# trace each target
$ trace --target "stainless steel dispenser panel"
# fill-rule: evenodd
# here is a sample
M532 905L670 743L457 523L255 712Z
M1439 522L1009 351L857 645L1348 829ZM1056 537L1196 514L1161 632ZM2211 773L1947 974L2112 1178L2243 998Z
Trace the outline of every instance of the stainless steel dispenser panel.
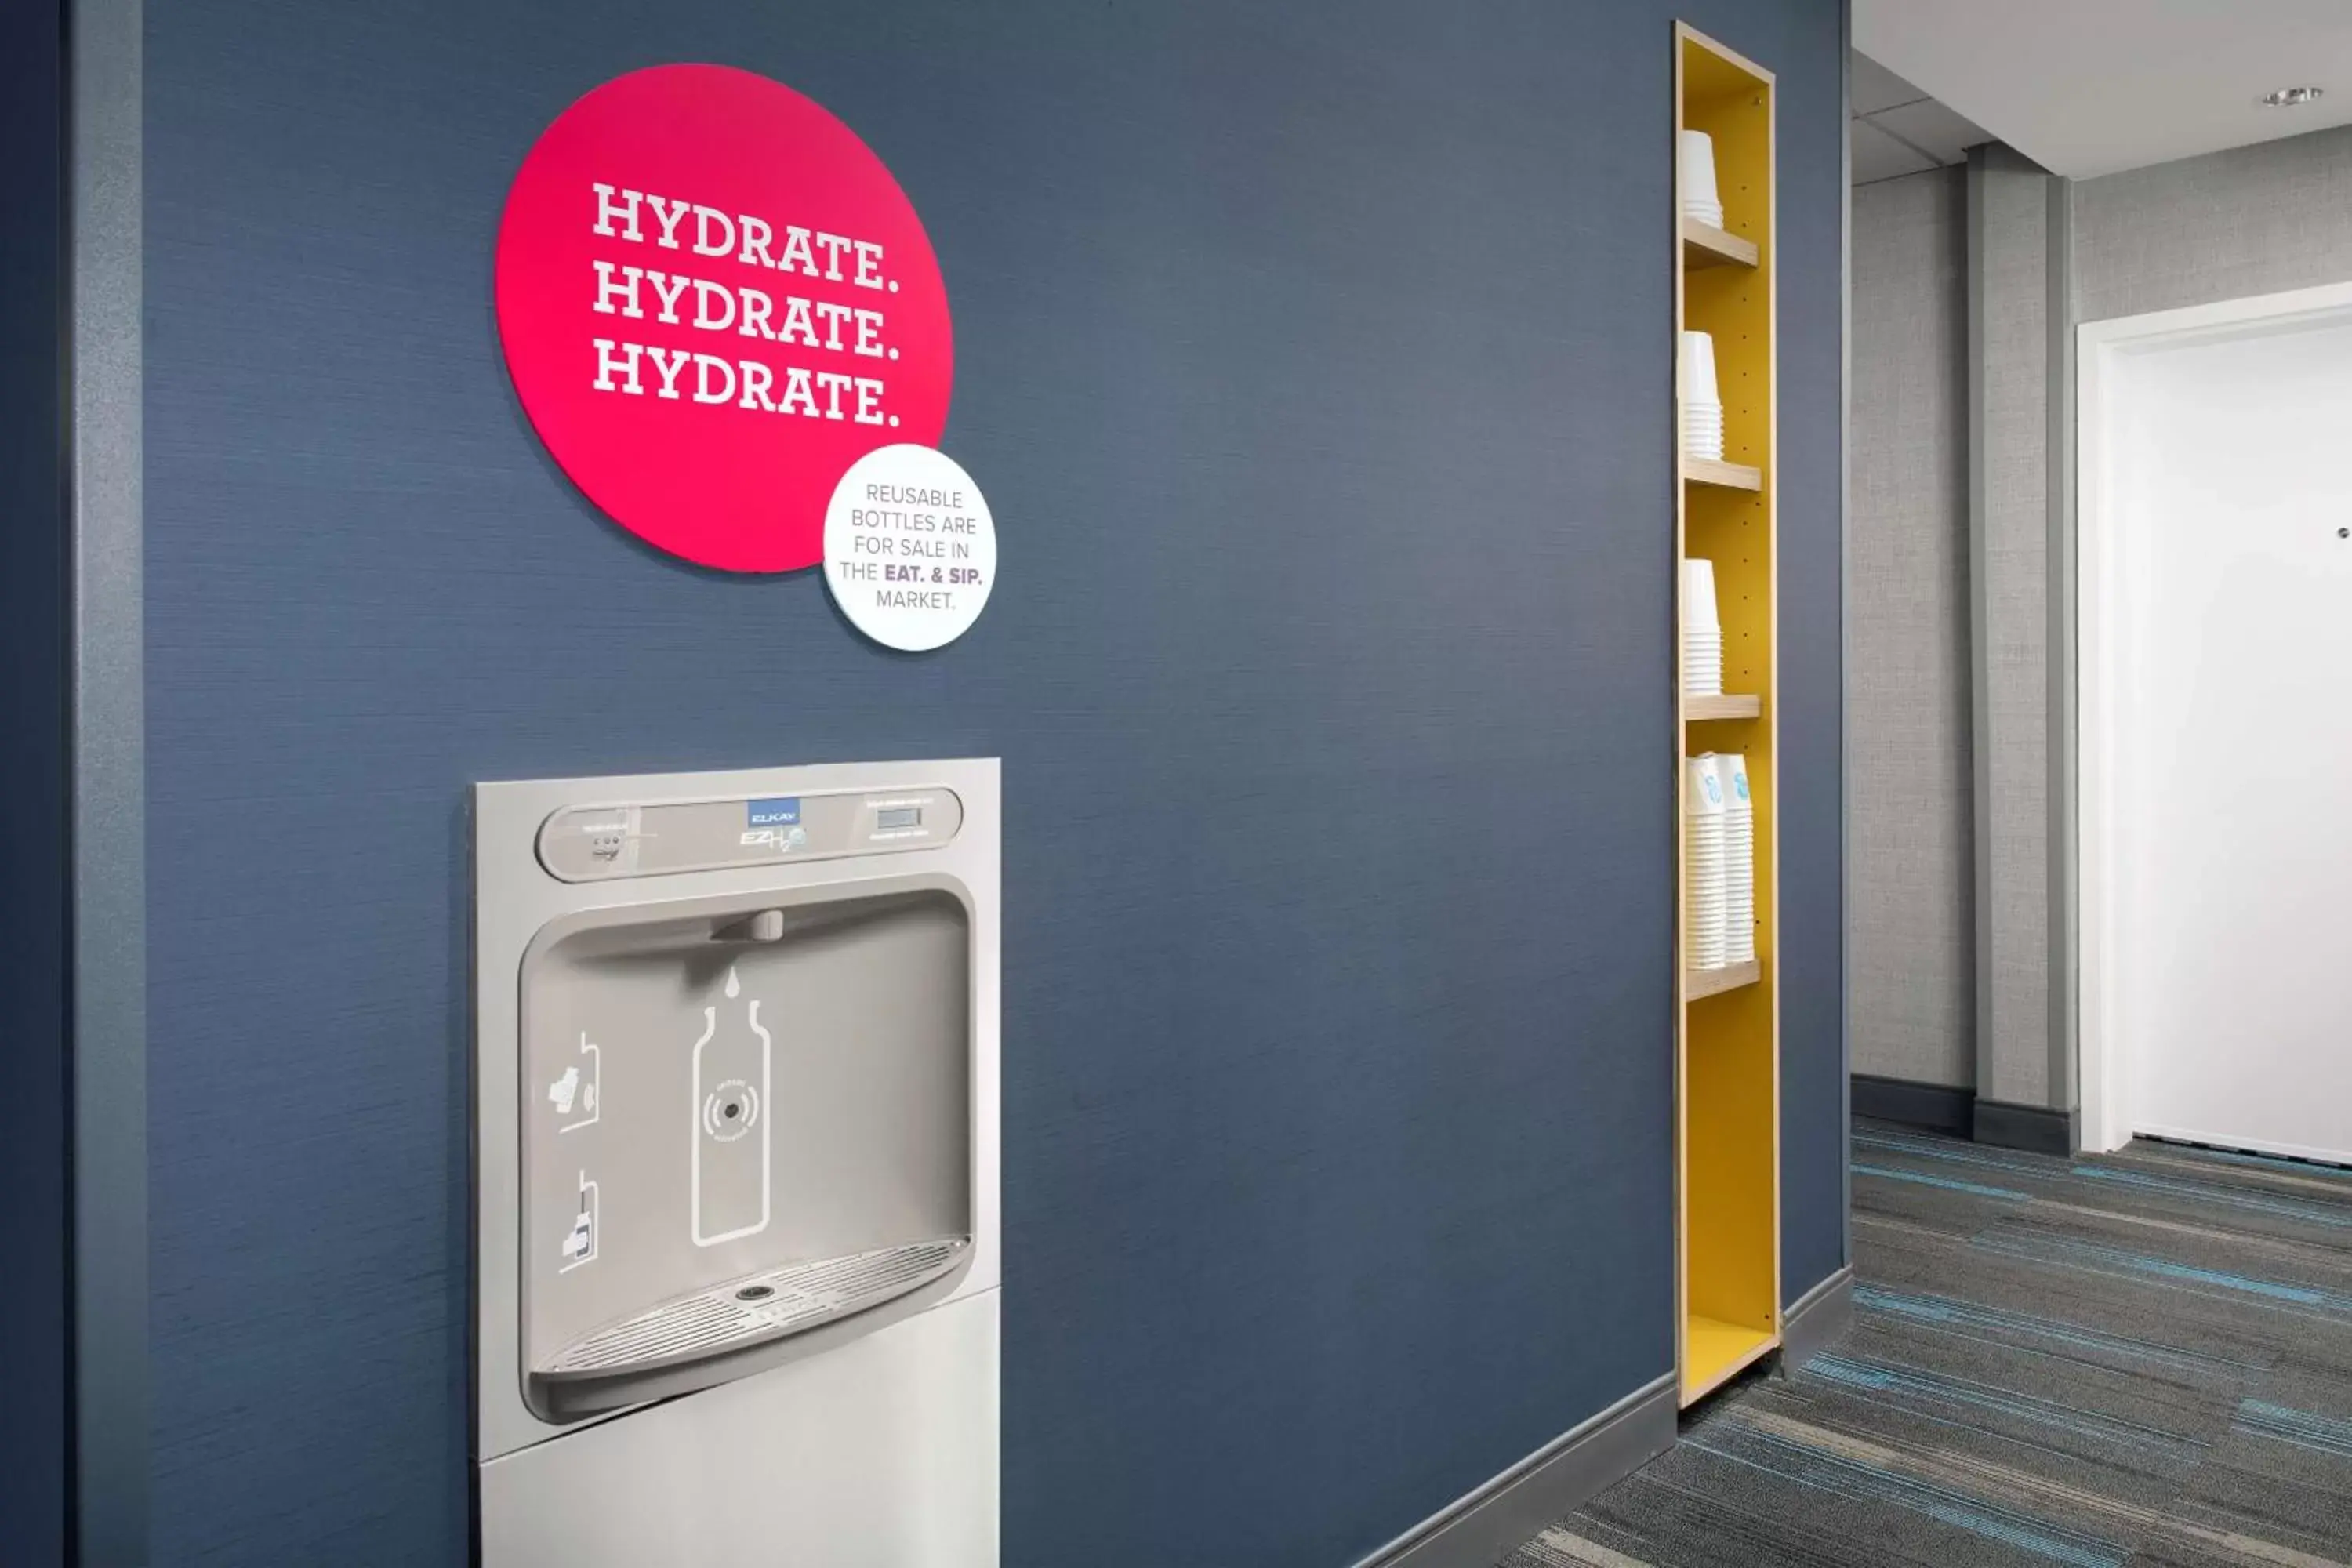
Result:
M971 1234L970 912L946 890L845 893L835 887L822 901L792 896L603 909L553 921L530 946L522 969L523 1360L528 1404L549 1419L607 1409L737 1376L761 1347L950 1279L969 1258ZM874 810L854 795L838 799L865 818Z
M851 1568L996 1568L998 1552L1000 764L965 759L480 784L474 792L474 1422L479 1560L489 1568L614 1568L724 1561Z

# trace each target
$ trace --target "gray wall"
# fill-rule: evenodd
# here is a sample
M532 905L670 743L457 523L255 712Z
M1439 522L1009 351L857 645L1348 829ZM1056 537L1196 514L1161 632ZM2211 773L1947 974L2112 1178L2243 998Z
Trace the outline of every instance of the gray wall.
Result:
M2075 280L2079 319L2092 321L2344 281L2352 278L2352 126L2085 181L2074 185Z
M467 784L480 778L967 752L1004 758L1005 1561L1024 1568L1346 1563L1665 1370L1672 1356L1671 22L1683 14L1780 73L1784 1247L1791 1298L1843 1262L1839 845L1841 7L1832 0L1102 5L1097 0L863 4L225 0L149 11L147 452L154 1535L159 1563L461 1563L467 1529ZM498 357L488 286L499 203L531 139L580 92L636 65L722 59L782 79L839 112L887 160L924 216L955 303L959 384L944 444L988 489L1005 572L976 631L935 657L890 657L845 629L813 574L742 581L654 556L594 514L522 422Z
M0 837L0 1563L33 1565L58 1562L64 1530L67 1479L67 1100L68 772L67 751L68 528L60 463L65 437L63 221L64 95L61 13L56 5L0 5L0 535L7 543L0 593L0 818L10 826Z
M1966 402L1968 393L1965 173L1947 168L1856 188L1852 220L1853 360L1848 695L1852 1059L1855 1072L1958 1088L1974 1086L1974 995Z

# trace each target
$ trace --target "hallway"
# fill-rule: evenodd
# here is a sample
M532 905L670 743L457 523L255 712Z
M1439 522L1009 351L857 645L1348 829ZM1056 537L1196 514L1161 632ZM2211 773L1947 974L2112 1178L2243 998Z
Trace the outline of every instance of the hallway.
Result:
M2071 1564L2084 1568L2339 1564L2352 1560L2352 1171L2140 1142L2121 1153L2068 1162L1864 1121L1853 1142L1854 1331L1792 1378L1754 1377L1686 1423L1677 1447L1507 1559L1503 1568L1750 1568L1754 1565Z

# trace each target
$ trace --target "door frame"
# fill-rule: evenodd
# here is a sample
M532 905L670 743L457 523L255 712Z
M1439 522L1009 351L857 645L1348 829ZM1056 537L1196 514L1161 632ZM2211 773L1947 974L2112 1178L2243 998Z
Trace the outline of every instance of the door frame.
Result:
M2134 1135L2135 1035L2116 922L2123 910L2106 873L2118 860L2117 840L2126 827L2114 757L2128 710L2118 635L2128 623L2120 527L2105 476L2109 443L2107 395L2121 361L2128 356L2200 342L2278 331L2352 316L2352 283L2343 283L2082 323L2077 327L2077 665L2079 815L2074 858L2080 915L2077 942L2081 1142L2086 1152L2117 1150Z

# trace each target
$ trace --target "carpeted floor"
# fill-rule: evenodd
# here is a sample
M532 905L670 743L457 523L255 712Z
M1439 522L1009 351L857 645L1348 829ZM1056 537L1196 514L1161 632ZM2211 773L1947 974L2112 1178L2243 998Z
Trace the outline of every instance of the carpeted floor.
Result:
M1855 1331L1790 1378L1759 1373L1686 1417L1676 1448L1507 1559L1505 1568L1767 1568L1770 1565L2070 1564L2086 1568L2277 1568L2352 1563L2352 1172L2142 1142L2120 1154L2066 1162L1866 1122L1855 1131L1853 1238L1858 1281Z

